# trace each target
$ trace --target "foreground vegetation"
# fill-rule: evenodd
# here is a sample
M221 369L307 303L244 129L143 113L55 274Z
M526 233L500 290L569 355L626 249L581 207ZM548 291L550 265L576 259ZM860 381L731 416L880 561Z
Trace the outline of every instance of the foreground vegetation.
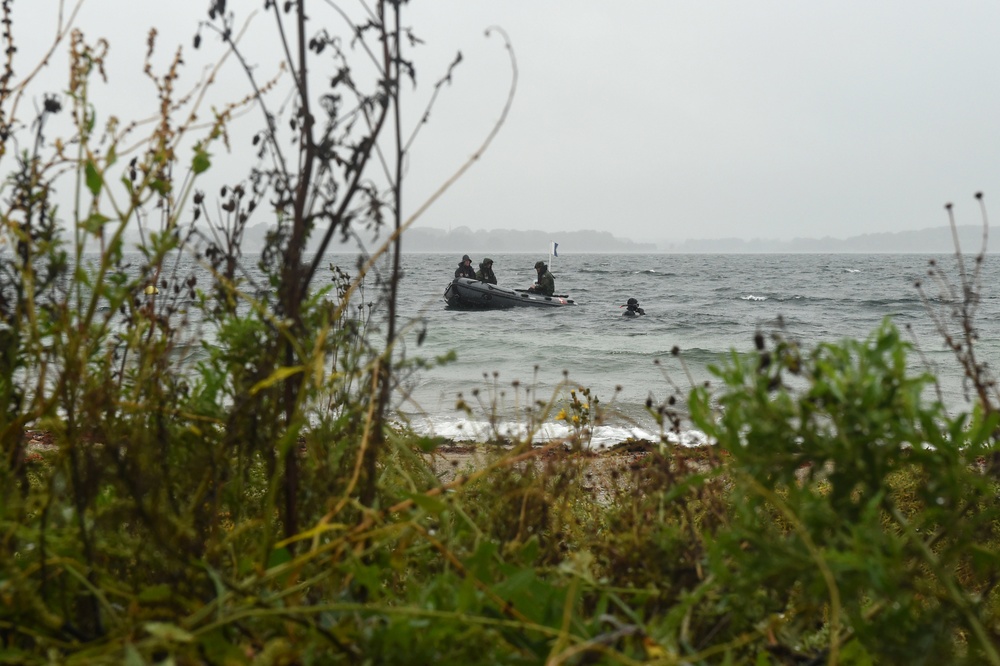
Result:
M605 664L1000 663L998 455L995 387L975 351L979 266L958 262L956 286L934 265L929 309L974 389L969 412L953 415L925 395L934 377L907 372L910 347L889 320L867 337L801 348L779 332L719 364L719 387L695 387L685 397L691 414L677 413L673 401L648 407L664 426L664 441L645 444L602 477L583 445L600 419L600 402L583 390L541 410L577 425L569 440L538 445L527 438L443 483L426 459L439 444L388 424L399 378L437 362L402 354L408 334L419 347L420 332L394 320L400 239L409 220L402 213L402 165L412 142L399 117L402 83L413 77L400 3L376 2L343 33L368 46L349 52L331 25L307 23L306 1L264 5L286 50L293 105L273 104L267 95L283 81L258 81L255 66L244 66L253 93L198 124L199 102L211 79L179 93L182 58L149 77L162 103L149 133L95 110L89 87L101 74L106 45L65 30L72 65L68 93L45 97L36 117L19 117L31 80L14 77L12 21L5 21L8 61L0 103L4 189L0 254L0 661L7 663L306 663ZM304 255L306 243L319 236L322 246L364 224L385 230L388 242L347 270ZM255 214L276 220L259 266L267 281L256 285L242 271L241 234ZM242 142L260 158L247 175L206 192L215 152ZM213 36L238 56L236 19L223 2L213 2L194 42ZM701 450L673 447L668 434L683 427L702 429L714 444ZM339 73L316 94L309 73L318 62ZM243 108L260 114L261 124L244 137L234 123ZM365 76L350 67L354 52L369 68ZM379 254L389 254L384 275L373 272ZM44 445L31 442L25 431L47 433ZM130 229L142 232L134 248L125 243ZM361 293L365 282L376 284L377 298ZM66 139L46 137L65 122ZM69 207L58 196L76 192Z

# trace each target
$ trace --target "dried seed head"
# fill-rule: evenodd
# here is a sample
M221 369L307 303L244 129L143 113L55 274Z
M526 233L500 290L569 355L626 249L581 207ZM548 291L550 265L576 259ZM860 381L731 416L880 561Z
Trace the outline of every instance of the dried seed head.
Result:
M58 113L61 111L62 107L61 103L58 98L52 95L47 95L44 101L43 108L46 113Z

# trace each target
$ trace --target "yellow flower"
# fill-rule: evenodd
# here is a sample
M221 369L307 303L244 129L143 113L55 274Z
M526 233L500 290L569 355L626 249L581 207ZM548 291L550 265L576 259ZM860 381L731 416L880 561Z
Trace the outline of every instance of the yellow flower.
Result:
M581 418L577 415L573 415L572 419L573 423L579 423L580 419Z
M566 413L565 409L561 409L556 416L557 421L558 420L562 420L566 419Z

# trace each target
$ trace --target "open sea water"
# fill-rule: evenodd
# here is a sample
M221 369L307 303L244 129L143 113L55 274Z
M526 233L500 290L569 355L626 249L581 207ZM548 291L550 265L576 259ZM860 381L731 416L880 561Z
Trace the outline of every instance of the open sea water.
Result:
M778 331L808 347L822 341L865 338L887 316L908 336L907 325L924 356L910 355L915 373L928 365L941 381L946 402L953 412L970 407L963 397L962 374L921 300L914 283L921 279L929 296L937 298L939 290L927 281L928 261L933 258L947 270L960 294L956 258L952 255L885 254L697 255L564 253L552 260L557 292L577 300L577 307L468 311L447 309L442 295L460 259L450 255L415 254L403 256L402 317L427 329L422 346L409 343L405 353L432 358L454 349L458 360L410 377L400 409L421 430L458 439L484 439L495 433L490 424L499 420L512 433L525 421L524 408L539 399L565 405L570 388L587 387L604 405L605 424L594 432L592 444L599 447L632 437L657 439L660 430L646 408L647 400L660 405L678 385L685 393L692 385L713 379L708 366L725 361L731 351L750 353L755 334ZM1000 359L1000 267L988 256L982 267L983 292L977 315L980 358L994 368ZM525 289L534 282L534 262L547 256L491 254L499 285ZM637 298L647 314L637 318L622 317L623 306L629 297ZM538 438L566 435L566 425L551 418ZM459 393L472 406L472 415L455 409ZM699 442L699 433L687 432L683 441ZM482 256L472 256L476 267Z
M481 440L517 434L532 420L543 422L535 440L566 436L568 427L554 416L569 401L569 391L587 387L603 406L603 423L593 431L592 446L603 447L631 437L657 439L661 433L646 404L662 404L678 387L686 394L690 386L714 379L708 367L726 361L731 352L751 353L755 334L779 331L808 348L822 341L865 338L887 316L903 331L908 324L923 355L910 354L914 372L930 368L940 379L946 403L953 412L970 408L964 397L961 372L921 300L914 282L924 280L929 296L938 297L938 290L926 278L930 258L946 269L960 294L956 257L910 254L678 255L656 254L564 254L552 259L557 293L570 295L579 305L571 307L472 311L447 309L443 296L460 258L451 254L403 254L398 329L407 331L398 352L410 358L433 359L454 351L456 360L403 375L395 403L397 415L421 432L462 440ZM993 368L1000 362L1000 265L989 255L982 266L983 291L976 318L979 358ZM490 254L500 286L527 288L535 280L534 263L545 254ZM189 362L197 360L201 343L212 338L193 318ZM356 276L356 255L331 255L322 266L336 265ZM629 297L637 298L647 314L636 318L622 317L623 306ZM378 303L377 278L365 278L364 301ZM248 256L243 263L249 277L262 285L256 257ZM700 433L686 430L681 443L701 442ZM540 420L538 403L550 403L555 407ZM385 316L384 308L376 304L372 320ZM461 395L472 411L456 409ZM316 284L329 283L322 273ZM474 267L484 257L473 256ZM385 276L385 261L377 269Z

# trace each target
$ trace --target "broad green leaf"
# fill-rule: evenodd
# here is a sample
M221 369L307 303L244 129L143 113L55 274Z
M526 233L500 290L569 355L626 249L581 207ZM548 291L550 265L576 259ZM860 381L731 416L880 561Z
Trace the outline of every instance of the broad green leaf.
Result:
M475 552L465 560L464 565L479 579L485 582L492 580L492 571L496 555L498 550L497 546L494 542L487 540L482 540L478 545Z
M556 626L561 622L566 600L567 590L538 576L538 572L531 566L515 571L504 580L492 586L494 593L532 621L551 626Z
M170 182L157 178L155 178L150 181L149 186L153 191L162 196L166 196L170 191L171 187Z
M292 553L285 547L276 547L270 551L267 564L268 570L279 568L281 572L274 576L274 580L280 585L286 585L292 578L295 572L288 568L280 569L292 561Z
M88 233L95 234L99 233L103 225L111 221L110 218L99 213L92 213L87 219L83 220L78 224Z
M202 148L199 147L195 149L195 155L192 162L192 169L195 174L199 174L209 169L211 165L210 158L210 154Z
M841 650L840 656L841 658L841 663L850 663L859 666L871 666L874 662L872 657L861 641L855 639L847 642Z
M133 644L127 643L124 648L125 655L124 662L125 666L145 666L147 663L138 650Z
M381 566L375 565L365 565L356 560L342 563L346 572L352 575L357 585L368 590L371 594L378 594L383 588L386 572Z
M538 539L537 535L532 535L523 545L519 554L522 562L527 565L534 564L539 555L540 549L539 539Z
M271 568L285 564L291 561L292 557L290 551L286 548L276 548L271 551L268 560L268 568Z
M228 665L244 664L248 663L246 656L233 642L231 637L227 636L225 631L221 628L198 636L198 643L207 660L205 663Z
M98 170L94 162L88 159L85 166L85 177L86 185L94 197L99 195L103 182L103 176Z

